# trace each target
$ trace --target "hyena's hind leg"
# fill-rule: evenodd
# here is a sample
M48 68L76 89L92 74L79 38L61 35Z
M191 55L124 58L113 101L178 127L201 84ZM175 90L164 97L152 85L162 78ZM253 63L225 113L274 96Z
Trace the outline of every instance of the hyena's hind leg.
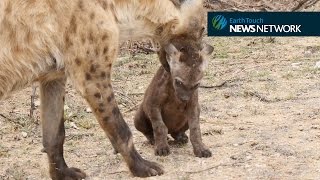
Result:
M134 119L134 124L137 130L143 133L149 142L150 144L154 145L155 141L154 138L153 129L149 118L148 118L143 110L142 104L141 106L140 104L139 108L136 113Z
M44 149L43 151L47 153L49 161L49 166L50 174L51 178L55 180L66 179L82 179L86 177L86 174L79 169L75 168L68 168L63 155L63 146L65 137L64 118L64 107L65 83L65 79L54 80L47 82L40 82L40 88L41 110L41 114L43 133L43 143Z

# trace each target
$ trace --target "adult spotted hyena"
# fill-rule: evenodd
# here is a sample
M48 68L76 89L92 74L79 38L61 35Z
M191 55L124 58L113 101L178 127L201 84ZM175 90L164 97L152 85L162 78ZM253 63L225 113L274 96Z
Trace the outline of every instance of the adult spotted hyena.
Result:
M115 99L110 80L112 65L117 56L119 42L132 38L150 37L159 42L162 47L167 46L172 35L186 32L184 26L188 12L196 7L201 5L200 1L191 1L182 6L169 0L27 0L0 0L0 99L4 98L12 92L20 89L36 81L40 82L41 105L41 115L43 130L43 142L44 150L48 155L51 179L81 179L86 177L84 172L76 168L68 168L63 156L63 146L65 134L63 115L63 109L66 77L70 79L74 86L91 107L96 118L114 146L122 155L133 175L141 177L159 175L164 172L158 164L144 160L135 150L132 140L132 135L120 112Z

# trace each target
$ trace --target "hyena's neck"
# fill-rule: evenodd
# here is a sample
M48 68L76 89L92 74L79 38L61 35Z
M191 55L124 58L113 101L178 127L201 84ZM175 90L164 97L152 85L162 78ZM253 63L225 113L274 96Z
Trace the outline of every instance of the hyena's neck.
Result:
M161 33L174 23L178 22L179 15L179 11L170 0L125 0L123 1L115 1L115 16L118 21L119 28L120 32L120 40L121 42L132 39L152 38L160 42L163 37Z

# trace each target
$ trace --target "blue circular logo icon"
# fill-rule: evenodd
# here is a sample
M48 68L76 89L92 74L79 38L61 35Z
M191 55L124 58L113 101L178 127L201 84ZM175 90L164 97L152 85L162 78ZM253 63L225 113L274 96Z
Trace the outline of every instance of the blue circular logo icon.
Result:
M212 24L215 29L217 30L221 30L225 28L227 24L227 20L224 16L220 15L216 15L212 20Z

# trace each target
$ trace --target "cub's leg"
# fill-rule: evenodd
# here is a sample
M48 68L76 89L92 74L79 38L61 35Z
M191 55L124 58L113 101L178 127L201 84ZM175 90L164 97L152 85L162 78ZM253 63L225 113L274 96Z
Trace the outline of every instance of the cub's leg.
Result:
M86 177L85 173L79 169L75 168L68 168L63 156L63 146L65 137L64 118L64 107L65 83L65 79L60 79L47 82L40 82L40 88L41 110L41 114L43 133L43 140L44 152L46 152L48 156L49 162L49 166L50 174L51 178L55 180L66 179L82 179Z
M93 113L113 145L114 148L122 155L133 175L141 177L153 176L163 174L163 170L158 164L144 160L136 150L133 144L132 134L128 126L125 122L120 112L116 101L111 83L111 78L112 62L117 58L119 39L119 30L111 10L106 11L93 1L80 1L83 3L70 23L70 28L65 36L67 47L66 61L65 68L68 76L82 96L88 103L93 111Z
M190 130L190 140L192 144L194 153L196 157L203 157L208 158L206 157L211 157L212 155L211 151L206 147L202 141L200 126L200 121L199 123L200 115L200 110L199 105L196 107L194 107L187 112L191 112L190 113L188 116L188 123Z
M185 132L189 129L188 123L186 123L181 129L174 133L171 133L171 135L174 139L176 144L177 143L180 144L184 144L188 143L188 137Z
M143 110L143 108L141 104L138 110L135 115L134 120L134 124L137 130L138 130L144 134L148 140L150 144L154 145L154 138L152 126L149 119L148 119Z
M170 154L170 149L168 143L167 137L168 133L168 129L165 124L162 118L161 111L159 108L154 107L150 107L145 111L147 111L146 113L148 116L152 125L154 135L155 143L155 155L162 156L166 156Z

